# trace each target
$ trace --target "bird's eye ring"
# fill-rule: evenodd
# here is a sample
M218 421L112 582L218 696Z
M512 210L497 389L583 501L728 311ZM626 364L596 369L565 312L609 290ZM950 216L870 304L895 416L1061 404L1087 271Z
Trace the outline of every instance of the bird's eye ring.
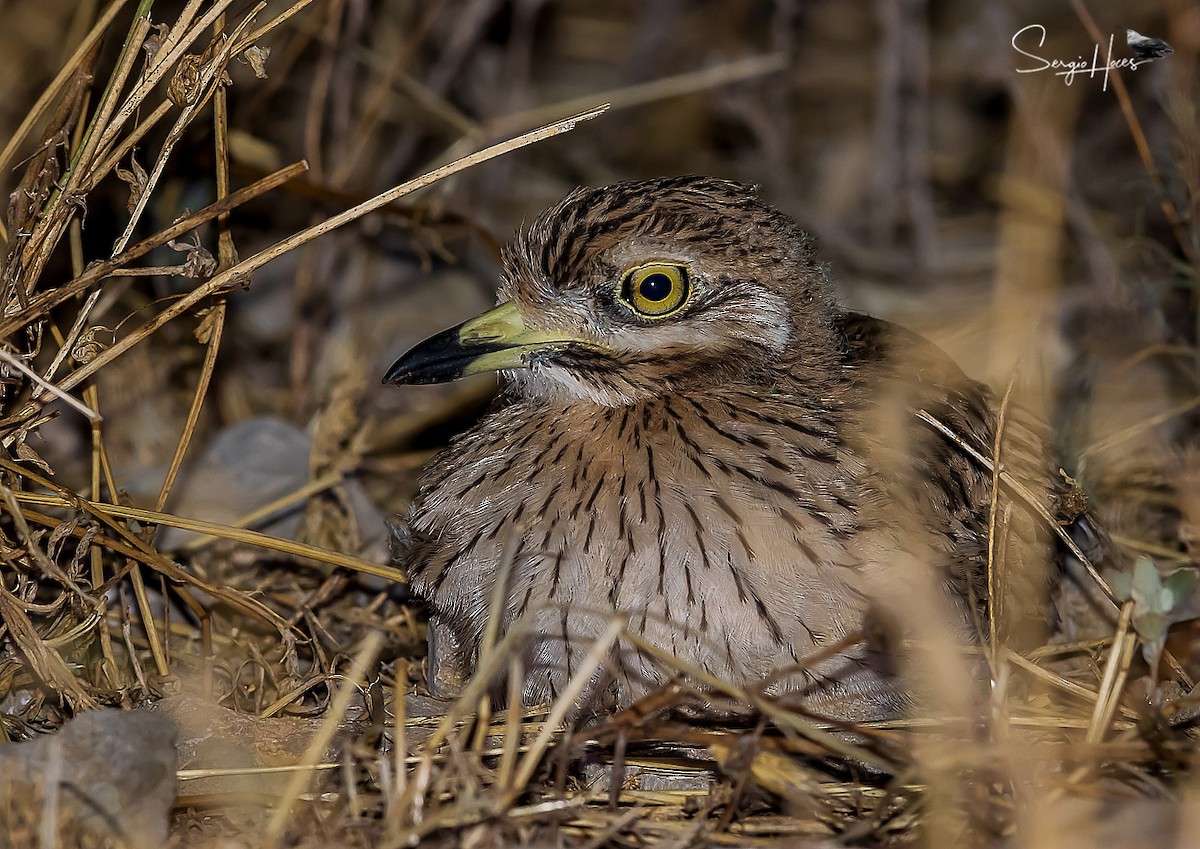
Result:
M682 265L651 263L631 269L624 275L619 292L620 299L640 317L654 319L666 318L681 309L687 301L690 293L690 283L687 268Z

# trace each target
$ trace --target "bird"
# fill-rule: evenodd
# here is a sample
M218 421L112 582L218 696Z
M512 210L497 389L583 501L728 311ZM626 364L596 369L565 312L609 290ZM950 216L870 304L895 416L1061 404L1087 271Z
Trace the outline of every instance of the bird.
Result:
M559 699L579 676L576 711L599 716L623 709L654 692L687 668L797 702L830 718L855 722L897 716L912 700L898 682L894 634L906 635L906 593L917 583L907 551L926 562L950 633L965 645L982 645L1001 600L987 596L993 473L977 457L992 457L1000 413L991 389L967 377L939 348L906 328L842 308L812 238L790 217L760 199L757 187L710 177L685 175L577 189L543 213L504 248L497 308L423 341L398 359L383 379L393 385L436 383L498 371L504 384L494 409L452 441L426 468L410 510L398 529L397 559L429 612L427 682L432 694L451 698L473 674L490 627L499 637L520 628L521 696L527 705ZM1041 423L1010 414L1005 430L1004 468L1052 478ZM1020 508L1007 522L1009 561L1040 562L1050 555L1044 530ZM1044 578L1031 566L1028 581L1012 577L1011 621L1041 622ZM614 617L656 653L622 636L589 672L588 653ZM1052 479L1036 495L1053 511L1057 500Z
M1127 44L1134 53L1137 60L1151 60L1164 57L1173 53L1173 48L1164 40L1147 36L1127 27L1120 27L1125 31Z

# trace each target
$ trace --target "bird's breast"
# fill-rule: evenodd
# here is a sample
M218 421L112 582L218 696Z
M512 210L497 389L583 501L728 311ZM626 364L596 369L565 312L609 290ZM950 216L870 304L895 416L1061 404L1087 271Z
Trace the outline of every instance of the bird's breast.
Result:
M517 404L498 412L452 446L431 471L413 519L415 530L428 541L421 563L412 564L417 588L431 596L440 613L474 635L482 629L493 593L501 591L505 628L521 618L549 636L541 659L551 667L601 633L614 611L629 616L630 625L677 656L739 680L765 674L858 627L864 603L854 587L856 563L850 544L857 530L853 469L827 422L757 408L749 396L735 401L672 397L620 408L577 405L554 408Z

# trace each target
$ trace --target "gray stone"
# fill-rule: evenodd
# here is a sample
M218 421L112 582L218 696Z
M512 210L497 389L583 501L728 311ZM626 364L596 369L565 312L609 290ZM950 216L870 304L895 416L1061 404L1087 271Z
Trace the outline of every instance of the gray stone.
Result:
M311 440L307 432L280 418L264 416L244 420L221 430L208 445L194 467L181 477L170 510L180 516L220 523L230 523L298 489L308 481ZM276 536L293 537L299 527L303 505L299 504L255 528ZM164 526L157 538L158 547L166 552L176 550L195 537L194 533Z
M166 717L150 711L97 710L77 717L55 733L24 742L0 744L0 804L9 811L21 809L38 811L39 822L49 815L55 817L57 834L85 832L118 837L122 844L138 849L162 846L168 835L169 816L175 796L176 749L174 724Z

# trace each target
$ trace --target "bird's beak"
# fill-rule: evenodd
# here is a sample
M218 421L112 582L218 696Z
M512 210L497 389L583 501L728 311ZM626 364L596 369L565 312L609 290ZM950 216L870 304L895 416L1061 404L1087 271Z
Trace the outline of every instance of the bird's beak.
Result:
M420 384L440 383L480 373L529 367L528 356L534 352L564 348L581 341L565 337L563 333L548 333L527 328L519 310L511 301L462 324L426 339L397 360L386 373L383 383Z

